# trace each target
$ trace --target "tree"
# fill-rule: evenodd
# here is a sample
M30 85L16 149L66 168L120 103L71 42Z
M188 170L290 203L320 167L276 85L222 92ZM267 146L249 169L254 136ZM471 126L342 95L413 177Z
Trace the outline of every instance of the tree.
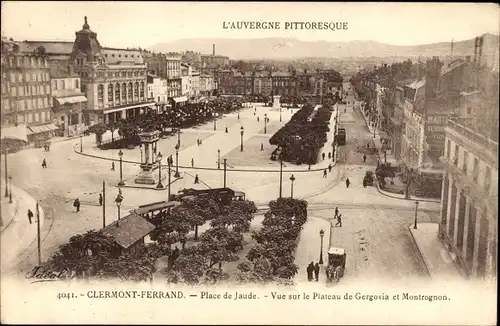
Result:
M199 252L197 248L196 247L183 250L182 254L178 257L174 264L172 269L165 273L170 283L175 283L181 282L192 285L199 283L201 278L203 277L207 269L207 257Z
M213 227L204 232L201 237L201 241L217 241L227 249L231 252L235 253L239 250L243 249L243 238L242 234L234 231L230 231L223 227L219 226L217 227Z
M107 126L102 123L98 123L93 125L88 128L88 132L93 133L96 135L96 141L97 145L100 145L102 141L102 134L103 134L108 130Z

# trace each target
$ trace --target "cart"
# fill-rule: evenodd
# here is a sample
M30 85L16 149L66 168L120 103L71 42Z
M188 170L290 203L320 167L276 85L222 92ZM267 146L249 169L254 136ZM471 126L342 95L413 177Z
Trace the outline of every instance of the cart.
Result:
M346 253L344 249L331 246L328 251L328 265L326 271L327 280L327 284L338 283L341 277L345 276L344 275L346 260Z

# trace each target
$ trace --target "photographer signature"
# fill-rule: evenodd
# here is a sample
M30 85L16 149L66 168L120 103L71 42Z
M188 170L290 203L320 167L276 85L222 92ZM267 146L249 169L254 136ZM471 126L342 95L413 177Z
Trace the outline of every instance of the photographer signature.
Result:
M76 273L71 271L67 267L59 271L55 271L49 270L41 266L35 266L30 272L26 273L25 278L28 279L35 279L30 283L44 282L59 281L66 280L70 280L76 277Z

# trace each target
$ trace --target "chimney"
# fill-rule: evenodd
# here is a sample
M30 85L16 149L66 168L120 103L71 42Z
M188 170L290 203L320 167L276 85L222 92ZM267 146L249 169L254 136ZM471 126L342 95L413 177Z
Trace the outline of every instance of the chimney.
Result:
M217 55L216 54L216 51L215 44L213 44L213 56Z
M439 76L440 78L442 64L437 56L434 56L431 61L428 59L426 63L426 97L429 99L435 99L436 97L437 88L439 81Z

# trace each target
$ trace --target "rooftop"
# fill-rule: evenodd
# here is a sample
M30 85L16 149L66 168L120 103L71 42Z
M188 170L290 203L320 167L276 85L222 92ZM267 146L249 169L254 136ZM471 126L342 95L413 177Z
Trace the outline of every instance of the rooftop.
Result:
M70 70L68 66L63 66L56 62L51 62L50 65L50 74L51 78L73 78L78 77L78 74Z
M145 219L135 213L130 213L132 214L126 216L121 219L114 222L102 229L102 232L113 237L118 244L125 249L129 247L133 244L147 235L156 227Z
M498 143L499 119L492 119L484 117L468 117L466 118L462 117L460 118L455 118L449 119L453 122L452 124L452 128L457 129L465 128L474 133L481 136L485 139ZM468 138L473 138L468 135L467 134Z
M43 46L47 54L52 54L69 55L72 53L74 42L72 41L29 41L25 40L25 41L19 43L20 51L25 53L34 52L38 47Z

